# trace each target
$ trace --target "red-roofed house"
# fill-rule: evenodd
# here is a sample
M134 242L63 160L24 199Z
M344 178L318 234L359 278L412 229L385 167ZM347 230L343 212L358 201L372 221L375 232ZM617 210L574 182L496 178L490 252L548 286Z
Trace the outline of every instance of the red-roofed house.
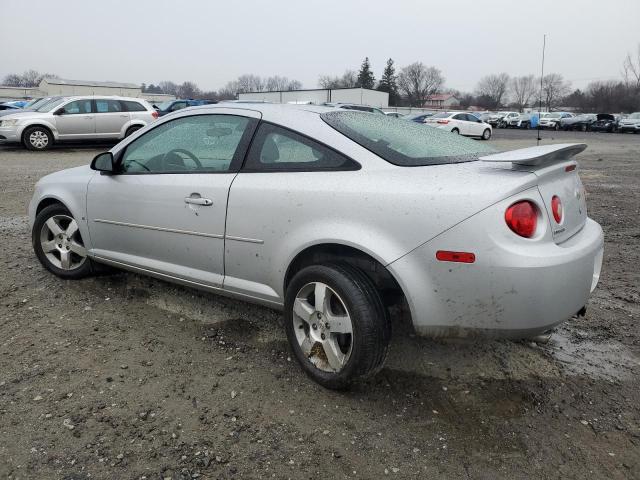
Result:
M425 108L430 108L445 109L451 107L459 106L460 104L459 100L455 96L451 94L437 94L428 96L426 101L424 105Z

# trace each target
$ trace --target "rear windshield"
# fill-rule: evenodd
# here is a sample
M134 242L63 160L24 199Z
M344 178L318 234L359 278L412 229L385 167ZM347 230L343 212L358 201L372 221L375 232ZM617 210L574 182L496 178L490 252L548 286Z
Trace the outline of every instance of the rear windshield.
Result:
M321 118L336 130L390 163L400 166L425 166L464 162L476 160L479 155L496 152L494 149L479 141L471 140L449 132L414 122L401 121L386 116L349 111L334 111L321 114Z

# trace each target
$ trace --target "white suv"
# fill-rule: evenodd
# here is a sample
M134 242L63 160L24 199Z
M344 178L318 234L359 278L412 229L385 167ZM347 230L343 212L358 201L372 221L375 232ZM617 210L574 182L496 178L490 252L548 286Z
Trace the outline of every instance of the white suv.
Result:
M3 116L0 120L0 142L21 143L29 150L45 150L51 147L54 142L90 140L120 140L157 119L158 114L148 102L138 98L109 96L75 96L73 97L60 97L39 107L32 111L22 111Z

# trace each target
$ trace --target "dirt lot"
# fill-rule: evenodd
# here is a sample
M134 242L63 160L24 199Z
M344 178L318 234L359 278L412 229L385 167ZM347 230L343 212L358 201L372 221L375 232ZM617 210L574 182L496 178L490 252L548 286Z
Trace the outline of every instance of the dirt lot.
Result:
M0 147L0 235L4 252L0 265L0 478L74 479L381 478L640 478L640 222L640 135L547 132L542 142L586 142L590 148L578 157L592 217L602 224L607 239L602 281L590 301L586 318L572 320L559 329L547 345L508 341L465 342L420 340L398 326L386 368L375 378L344 394L327 391L309 381L290 357L279 313L125 273L66 283L46 272L33 256L25 212L34 182L49 172L87 163L100 148L64 147L48 153L30 153L18 148ZM533 145L535 132L497 131L493 143L501 149Z

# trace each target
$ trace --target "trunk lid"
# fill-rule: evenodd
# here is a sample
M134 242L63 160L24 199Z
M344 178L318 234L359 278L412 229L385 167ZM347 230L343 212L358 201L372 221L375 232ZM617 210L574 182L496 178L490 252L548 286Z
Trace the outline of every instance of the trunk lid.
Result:
M581 230L586 222L587 214L584 188L577 172L577 164L572 157L586 149L586 144L555 144L528 148L481 157L482 161L497 162L511 162L514 170L526 171L535 174L538 178L538 189L542 197L548 220L553 236L554 242L558 244L564 242ZM562 217L559 223L554 219L552 201L554 196L559 197L562 207Z

